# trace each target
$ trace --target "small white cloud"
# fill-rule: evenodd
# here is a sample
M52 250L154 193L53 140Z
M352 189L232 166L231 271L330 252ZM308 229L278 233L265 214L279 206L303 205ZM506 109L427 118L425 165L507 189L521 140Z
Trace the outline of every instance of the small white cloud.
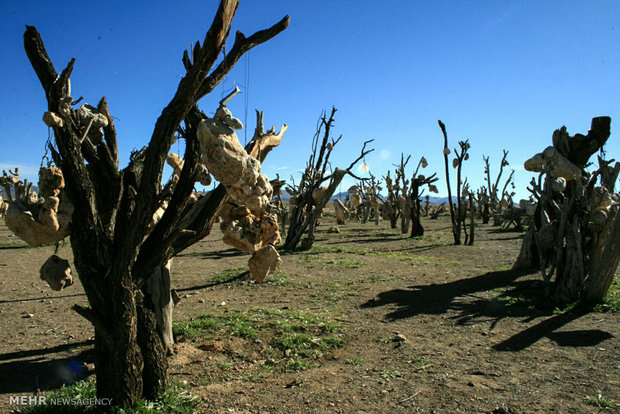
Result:
M384 149L380 151L380 157L382 160L386 160L390 158L390 151Z

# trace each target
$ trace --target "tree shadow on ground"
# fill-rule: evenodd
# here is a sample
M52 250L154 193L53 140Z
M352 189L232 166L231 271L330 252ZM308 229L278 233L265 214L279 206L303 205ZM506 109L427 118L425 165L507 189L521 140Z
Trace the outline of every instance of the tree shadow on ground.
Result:
M520 234L513 236L515 237L504 237L490 238L486 238L480 241L499 241L514 240L523 239L524 234L522 233L518 233Z
M85 364L94 361L94 353L92 347L74 355L52 359L45 358L44 355L60 352L66 352L77 346L91 345L93 341L85 341L80 343L76 343L41 349L0 355L0 360L9 361L0 364L0 393L30 394L45 390L55 389L65 384L69 384L88 377L92 373ZM26 357L34 356L34 358L23 360L13 360Z
M544 337L546 337L563 347L582 347L595 346L603 341L614 337L610 333L600 330L585 330L554 332L569 323L589 313L591 309L583 307L559 314L558 314L522 331L499 343L493 346L493 350L504 351L517 352L525 349Z
M209 282L205 284L182 288L172 289L174 291L179 292L183 292L194 291L212 287L226 284L230 284L234 282L243 281L248 281L253 280L251 276L249 271L245 271L236 276L226 280Z
M14 303L34 301L49 300L60 299L64 298L77 297L87 296L83 293L77 293L79 294L74 294L58 296L46 296L42 297L28 298L8 300L0 300L0 304L7 303Z
M191 257L200 258L208 260L215 260L227 258L243 256L247 256L249 253L232 248L228 248L230 249L205 252L194 252L182 253L176 256L179 257Z
M382 236L370 238L366 237L354 238L348 237L344 238L344 237L338 240L330 240L323 243L324 244L341 244L360 243L394 242L404 240L412 240L408 238L399 235L397 236L390 236L386 237Z
M524 322L531 322L538 318L547 317L540 322L493 346L494 350L515 352L527 348L542 338L547 337L561 346L592 346L612 337L609 333L598 330L591 330L564 332L553 332L592 311L591 307L579 306L556 315L555 304L545 298L543 282L538 280L527 280L517 281L520 277L530 274L530 271L520 271L507 270L486 273L482 275L443 284L418 285L405 289L398 289L382 292L376 297L361 305L361 309L388 306L397 308L384 315L386 320L391 321L409 318L423 314L443 314L455 311L453 318L459 326L489 321L491 331L498 322L507 317L524 318ZM483 292L496 290L502 289L502 293L495 297L481 297Z
M419 285L412 286L408 289L396 289L380 293L377 297L361 305L362 308L368 308L392 305L396 306L396 310L389 312L384 318L391 321L412 317L421 314L442 314L459 307L456 299L480 292L508 286L518 278L531 272L528 271L508 271L491 272L474 277L441 284Z

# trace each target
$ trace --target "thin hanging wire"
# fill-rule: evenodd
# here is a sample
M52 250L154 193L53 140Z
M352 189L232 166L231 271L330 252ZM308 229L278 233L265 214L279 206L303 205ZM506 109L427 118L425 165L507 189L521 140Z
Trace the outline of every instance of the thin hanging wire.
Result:
M48 126L48 137L44 145L44 147L45 151L41 161L40 167L43 167L45 161L47 160L47 167L50 167L52 163L52 159L49 156L52 134L52 128Z

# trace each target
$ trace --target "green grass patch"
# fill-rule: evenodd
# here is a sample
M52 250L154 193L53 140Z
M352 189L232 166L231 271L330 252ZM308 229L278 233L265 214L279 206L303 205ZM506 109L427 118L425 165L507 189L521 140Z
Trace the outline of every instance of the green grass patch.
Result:
M380 374L381 377L385 379L393 379L399 377L403 376L402 375L398 370L382 370Z
M600 392L597 396L588 396L584 398L585 402L589 405L595 406L601 410L618 408L618 404L617 404L612 400L605 397L604 398Z
M336 266L348 268L360 268L363 264L358 260L349 258L345 258L327 259L319 253L311 251L309 252L303 252L296 260L298 264L303 265L312 265L312 264L328 266Z
M353 259L332 259L334 260L329 260L325 262L326 264L339 266L347 268L360 268L361 266L361 262L357 260Z
M253 325L256 319L244 312L235 311L231 313L220 317L223 324L228 327L233 335L245 338L254 338L256 335L256 331Z
M173 331L176 337L182 336L190 340L192 340L199 338L207 338L211 336L211 334L221 328L221 323L220 318L210 314L206 314L200 316L197 318L188 322L173 322Z
M302 371L318 366L318 364L310 362L305 359L291 359L287 361L285 366L284 371L289 372L295 372Z
M607 313L620 312L620 280L616 277L613 281L610 287L606 296L601 303L596 305L593 310L597 312Z
M337 323L328 312L314 312L291 309L284 310L260 307L242 311L236 310L220 315L203 315L191 321L182 323L175 323L173 327L175 334L184 336L188 340L201 340L215 336L232 335L247 339L253 339L258 343L263 344L259 352L266 358L277 360L287 360L287 363L276 365L276 369L287 371L299 371L315 365L315 362L325 354L344 345L346 341L342 334L341 324Z
M306 255L311 254L330 253L341 254L339 253L362 255L369 255L372 253L372 249L353 248L344 246L328 245L320 245L314 244L311 249L306 252Z
M217 273L212 276L210 280L212 282L221 283L225 283L235 279L239 277L239 276L248 270L244 267L237 267L235 268L231 268Z
M233 335L245 338L252 338L256 336L256 331L253 325L256 319L244 312L234 311L227 314L221 315L204 314L193 320L188 322L173 322L173 331L176 336L182 336L190 340L194 340L200 338L204 339L212 337L214 333L227 327Z
M504 272L512 270L512 266L508 265L510 266L505 266L495 267L493 270L493 271L498 272Z
M414 366L418 368L420 367L424 367L430 364L430 362L424 357L419 357L415 358L410 361L408 361L414 365Z
M293 284L294 282L289 279L288 276L280 272L274 272L265 282L270 285L277 286L287 286Z
M353 357L355 358L350 358L345 360L344 363L348 365L353 365L358 366L362 364L363 360L361 357Z
M8 249L27 248L31 248L31 246L24 242L20 241L0 241L0 249Z
M359 248L354 248L343 246L335 246L315 245L307 252L303 252L306 257L322 253L347 254L351 254L365 256L370 256L385 257L403 261L407 261L416 264L457 264L461 262L453 260L447 260L442 257L429 256L403 251L379 250Z
M610 287L607 295L603 301L592 308L588 305L578 301L559 305L555 302L549 299L546 295L545 283L541 280L529 280L518 282L515 285L508 288L495 289L491 292L499 294L496 299L508 306L524 307L531 311L537 310L545 312L550 312L554 314L562 314L573 311L587 311L592 310L596 312L616 312L620 311L620 283L616 278Z
M379 342L386 344L394 342L394 338L392 337L381 337L380 339L379 337Z
M506 305L522 307L532 310L538 309L550 311L554 310L555 304L546 297L545 292L544 282L539 280L529 280L525 281L519 282L514 286L512 286L502 291L496 299L502 302Z
M217 363L217 367L222 370L225 371L231 370L233 368L233 364L231 362L227 361L222 361Z
M182 414L189 414L194 413L201 403L200 398L192 395L176 386L171 386L158 397L155 401L139 400L134 408L122 408L106 406L92 406L80 404L83 401L87 401L96 398L96 383L91 381L79 381L46 394L46 401L42 404L28 406L19 412L27 414L75 414L87 412L92 413L137 414L148 414L154 412ZM68 403L63 405L52 403L60 400Z

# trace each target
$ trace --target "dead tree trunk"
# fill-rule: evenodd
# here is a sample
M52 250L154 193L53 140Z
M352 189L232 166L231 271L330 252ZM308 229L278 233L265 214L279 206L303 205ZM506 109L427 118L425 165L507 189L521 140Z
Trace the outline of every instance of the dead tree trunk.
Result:
M470 191L469 196L469 211L470 215L469 217L470 221L469 224L470 230L469 235L469 239L467 243L469 245L474 245L475 235L475 222L474 218L475 214L474 205L474 201L472 193Z
M420 198L424 191L424 186L428 186L429 191L437 193L437 188L432 184L438 180L435 173L428 177L418 173L420 167L425 168L428 164L424 156L421 158L411 178L411 188L408 195L411 205L411 215L412 227L410 237L418 237L424 235L424 229L421 223L421 202Z
M401 233L405 235L408 231L409 223L411 219L411 210L413 206L409 198L409 180L406 179L405 170L407 164L410 159L410 155L404 160L404 154L401 154L401 160L400 164L395 171L397 183L402 195L399 199L399 204L401 220Z
M461 244L461 223L464 218L464 210L461 194L461 187L463 183L461 179L462 164L469 158L468 149L471 147L467 140L463 141L459 141L459 150L454 150L456 158L453 158L452 167L457 169L457 185L456 189L457 199L457 206L455 207L452 201L451 189L450 185L448 155L450 154L450 150L448 146L448 140L445 126L440 120L438 122L444 137L444 147L443 151L445 164L446 177L448 194L454 240L454 244L457 245Z
M383 177L386 184L386 188L388 192L387 198L383 206L384 208L384 218L389 219L391 228L396 229L400 212L399 207L399 195L400 189L397 181L395 184L390 176L390 171L388 171L387 175Z
M604 179L596 186L599 177L605 174L605 169L612 161L599 163L600 168L592 173L585 172L585 168L590 156L601 149L609 137L611 119L607 117L593 118L590 130L586 136L579 134L569 136L564 126L553 133L553 145L525 162L527 171L540 172L538 180L533 179L529 190L537 201L537 206L533 221L525 235L520 254L512 268L518 269L539 267L544 281L552 283L551 295L556 301L567 303L579 300L594 301L601 300L609 289L620 258L618 212L620 205L620 195L613 192L613 187Z
M460 223L458 218L458 214L455 210L452 198L451 188L449 176L449 166L448 155L450 154L450 150L448 146L448 139L445 124L440 120L437 121L442 131L444 139L444 146L443 150L445 166L446 180L447 189L448 195L448 201L452 227L452 231L455 245L461 245L460 232Z
M115 127L104 97L96 108L88 106L81 112L73 109L69 78L76 62L73 58L59 75L56 71L35 28L28 25L24 36L25 50L46 94L48 109L60 121L52 125L56 147L50 146L54 161L64 175L67 195L74 207L70 236L76 268L90 304L89 308L75 307L76 311L90 321L95 329L97 396L110 398L116 406L133 406L139 398L154 399L167 384L167 360L162 338L157 332L154 305L143 293L146 280L173 256L202 238L209 233L216 212L227 193L222 185L193 204L189 197L199 170L200 143L196 137L197 121L201 117L195 103L213 90L245 52L277 35L288 26L288 16L269 28L247 38L238 31L233 45L224 59L211 71L222 51L238 4L238 0L222 0L212 24L203 42L182 57L186 72L174 96L157 121L148 146L132 154L129 165L120 172ZM185 161L180 178L171 193L166 195L160 188L164 164L176 132L185 121L183 137L186 142ZM149 236L147 230L154 212L167 196L169 207Z

